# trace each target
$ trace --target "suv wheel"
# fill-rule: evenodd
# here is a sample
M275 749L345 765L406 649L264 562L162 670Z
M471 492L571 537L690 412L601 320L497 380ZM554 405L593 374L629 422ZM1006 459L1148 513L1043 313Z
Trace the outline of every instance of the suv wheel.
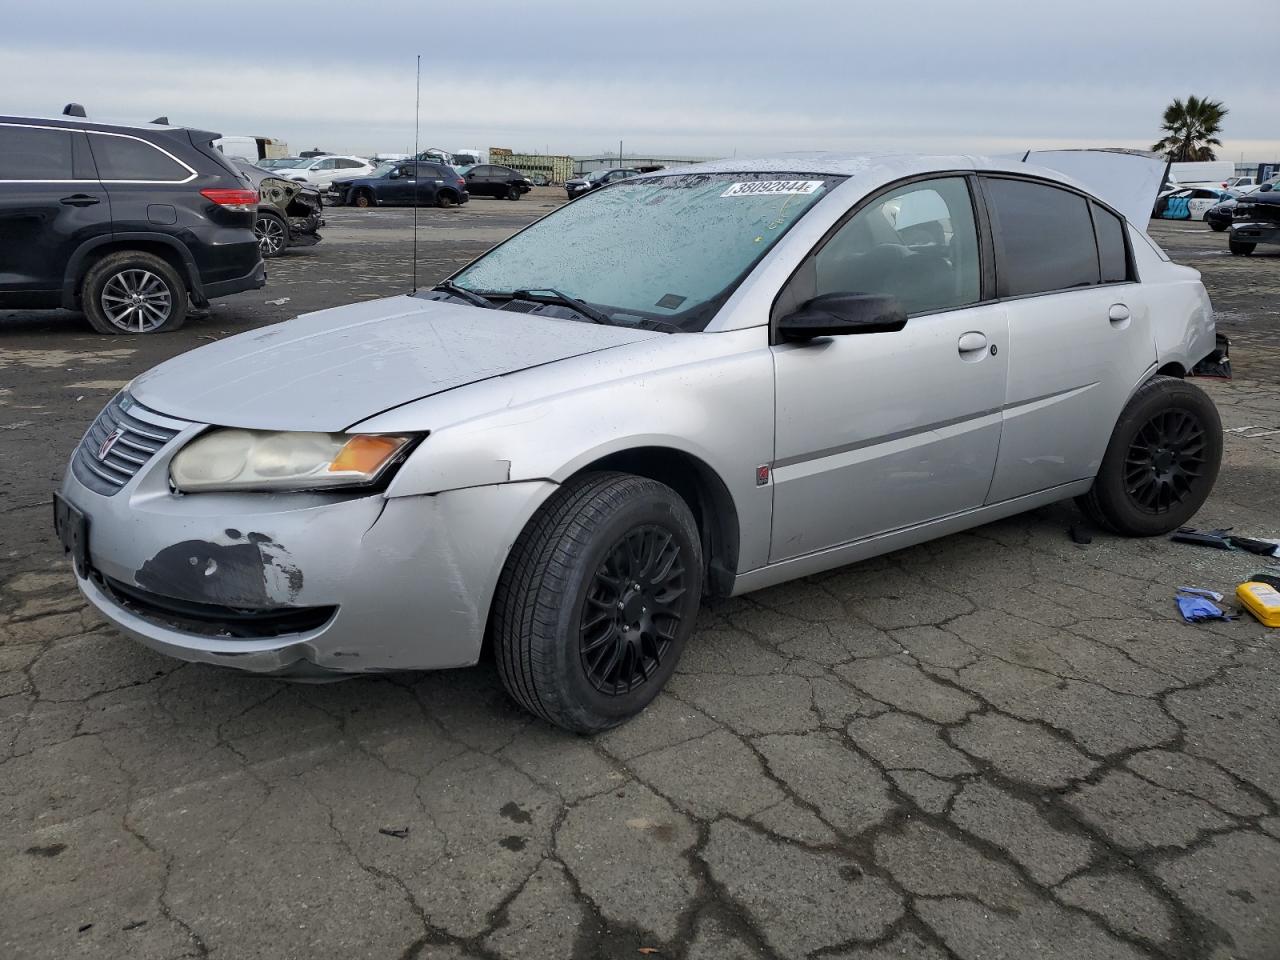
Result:
M188 307L188 291L180 275L170 264L155 255L138 251L123 251L105 256L89 269L81 283L80 298L88 321L97 332L107 334L141 334L174 331L185 321Z
M441 208L448 208L453 206L456 201L455 195L450 191L442 191L437 195L436 205Z
M1239 241L1233 239L1229 241L1229 249L1231 254L1236 255L1251 255L1256 247L1256 243Z
M549 499L521 534L507 560L495 595L491 627L501 680L512 697L529 711L572 732L591 733L614 727L640 712L665 685L694 626L702 587L702 548L694 519L684 500L674 490L654 480L621 473L592 473L568 482Z
M284 221L279 217L270 213L260 212L255 223L255 233L263 259L269 259L274 258L282 254L288 245L288 229Z
M1127 536L1155 536L1171 532L1186 523L1206 501L1219 472L1223 444L1221 422L1214 403L1200 388L1176 378L1160 376L1148 382L1132 397L1117 422L1092 489L1076 501L1088 516L1102 527Z
M508 200L517 201L521 198L522 193L518 187L514 185L510 185L507 190L506 196Z

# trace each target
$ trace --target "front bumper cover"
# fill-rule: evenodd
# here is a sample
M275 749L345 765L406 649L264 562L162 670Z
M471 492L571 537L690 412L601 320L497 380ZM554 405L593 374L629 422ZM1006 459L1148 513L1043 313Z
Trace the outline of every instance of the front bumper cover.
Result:
M510 544L555 485L548 481L488 485L424 496L227 493L176 495L168 491L168 466L173 452L203 427L195 424L172 441L120 491L109 498L88 489L68 470L60 494L87 517L89 569L76 577L84 596L121 631L156 651L185 660L229 666L260 673L306 676L467 666L478 660L494 589ZM219 609L247 616L220 625Z

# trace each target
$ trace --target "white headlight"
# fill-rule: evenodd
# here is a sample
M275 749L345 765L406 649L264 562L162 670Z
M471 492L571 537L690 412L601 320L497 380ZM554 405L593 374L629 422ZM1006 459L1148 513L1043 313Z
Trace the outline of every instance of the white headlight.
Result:
M174 456L169 469L174 488L184 492L220 490L297 490L368 485L374 482L412 439L407 436L336 434L305 432L279 432L233 429L217 429L197 437Z

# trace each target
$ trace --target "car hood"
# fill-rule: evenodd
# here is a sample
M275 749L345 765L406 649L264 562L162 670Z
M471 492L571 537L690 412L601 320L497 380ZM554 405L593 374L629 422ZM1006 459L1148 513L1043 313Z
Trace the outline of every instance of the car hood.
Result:
M385 410L470 383L664 334L400 296L322 311L216 342L167 361L136 379L128 389L139 402L159 412L192 421L244 428L337 432Z

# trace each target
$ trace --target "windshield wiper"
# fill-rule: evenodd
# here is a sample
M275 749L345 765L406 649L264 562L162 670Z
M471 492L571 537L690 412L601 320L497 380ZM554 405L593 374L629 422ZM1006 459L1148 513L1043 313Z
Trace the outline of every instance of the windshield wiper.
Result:
M598 324L610 324L610 318L602 312L591 306L583 301L551 288L538 288L536 289L522 289L513 291L508 295L513 299L547 303L558 303L580 313Z
M476 306L490 309L494 308L494 304L478 294L457 285L450 280L446 280L434 286L431 290L445 292L464 300Z

